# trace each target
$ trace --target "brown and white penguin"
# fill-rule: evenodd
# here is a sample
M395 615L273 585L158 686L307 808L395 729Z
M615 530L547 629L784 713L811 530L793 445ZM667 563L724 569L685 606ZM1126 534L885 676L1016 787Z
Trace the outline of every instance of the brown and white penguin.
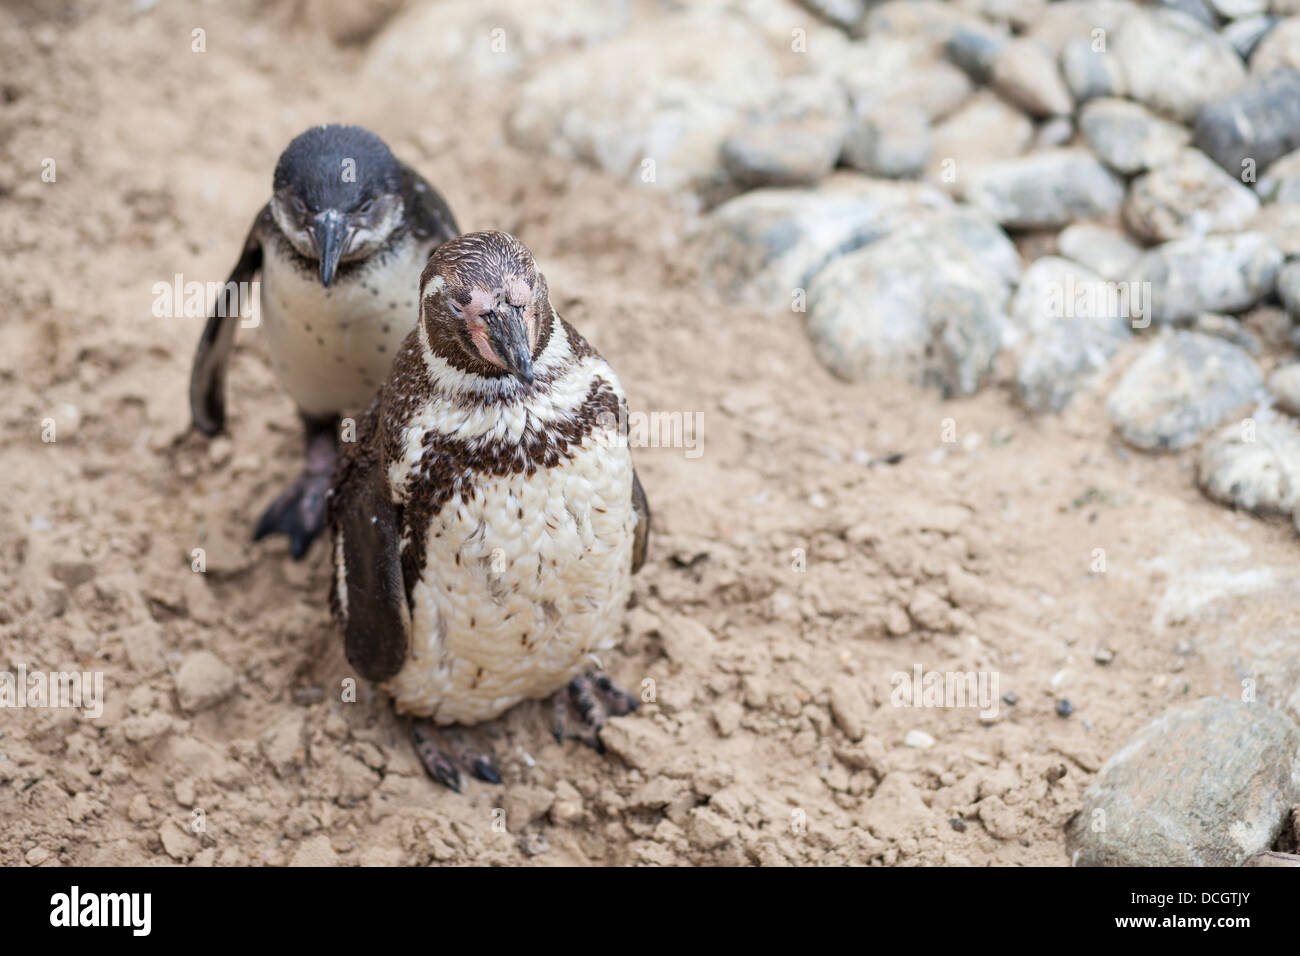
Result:
M415 715L415 745L431 775L459 790L461 769L499 783L490 754L456 744L439 727L487 722L524 700L554 698L557 737L578 736L599 747L599 729L607 716L635 710L635 701L600 672L597 654L615 646L634 574L644 561L651 516L619 426L627 398L613 369L551 306L546 282L523 243L503 232L480 232L450 240L435 250L421 276L418 323L397 352L390 377L360 423L357 442L343 447L329 506L335 573L331 606L344 627L347 658L363 677L382 683L400 712Z

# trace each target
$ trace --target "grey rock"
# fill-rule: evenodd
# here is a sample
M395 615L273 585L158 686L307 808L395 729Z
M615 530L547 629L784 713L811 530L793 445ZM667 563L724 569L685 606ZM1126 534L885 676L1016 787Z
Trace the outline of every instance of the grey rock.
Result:
M1114 281L1130 278L1144 251L1119 231L1090 224L1082 223L1065 228L1058 237L1058 247L1061 255L1085 266L1106 279Z
M1235 317L1218 313L1207 312L1197 316L1190 326L1192 330L1223 339L1242 348L1254 356L1261 356L1265 350L1261 339L1248 329Z
M945 53L952 62L961 68L977 83L987 84L992 74L994 66L1000 52L1006 44L1006 39L991 30L979 30L958 28L945 45Z
M850 32L856 29L864 18L869 6L867 0L797 0L800 4L833 25Z
M1195 444L1202 434L1254 399L1262 388L1262 376L1256 363L1245 351L1220 339L1189 331L1168 331L1156 338L1126 370L1107 400L1107 412L1123 440L1145 451L1178 451Z
M1005 44L999 52L991 73L991 83L994 89L1032 115L1042 117L1071 115L1074 106L1072 97L1062 77L1055 58L1049 48L1036 41L1028 39L1016 39Z
M1270 165L1255 187L1258 195L1266 202L1287 203L1300 203L1300 149L1278 159Z
M776 100L725 139L721 148L722 162L733 180L743 187L812 185L828 175L836 163L842 150L848 123L848 100L837 81L826 75L812 74L791 77L784 82Z
M1045 256L1034 261L1025 271L1011 302L1009 314L1010 328L1003 344L1011 348L1023 340L1032 340L1067 319L1082 319L1099 326L1114 327L1127 334L1131 317L1128 313L1128 305L1114 284L1084 266L1056 256Z
M1300 361L1280 366L1268 378L1268 386L1275 399L1277 407L1291 415L1300 417Z
M695 12L665 17L651 25L578 52L544 58L518 90L506 126L511 139L521 147L588 162L626 180L663 189L708 188L724 178L719 159L721 144L746 116L758 111L779 93L779 69L761 31L738 17Z
M1278 836L1289 810L1300 798L1300 730L1290 718L1262 704L1249 704L1226 698L1209 698L1170 709L1134 734L1103 766L1094 782L1083 792L1080 812L1067 826L1067 850L1076 866L1235 866L1269 847Z
M973 93L973 83L964 71L945 60L930 60L919 57L916 42L873 37L864 43L853 44L848 59L836 72L849 96L856 115L863 115L884 107L906 108L921 112L932 123L956 110Z
M1194 19L1182 13L1167 10L1153 11L1142 10L1133 14L1123 23L1114 41L1114 55L1119 59L1127 80L1128 95L1159 113L1183 122L1190 122L1204 105L1242 86L1246 79L1246 70L1240 58L1229 43Z
M1245 169L1263 170L1276 160L1300 146L1300 72L1293 70L1280 70L1265 76L1252 78L1247 85L1206 105L1195 119L1194 138L1195 145L1216 161L1231 175L1241 176Z
M999 348L1008 287L1004 272L1017 267L1008 255L1014 247L1000 253L1003 271L992 269L986 258L988 241L970 241L979 233L1000 234L1000 230L969 210L932 214L895 231L887 240L858 250L821 270L810 284L808 327L816 355L835 375L854 382L901 378L919 385L939 388L946 395L971 395L990 377Z
M1278 273L1276 281L1277 291L1284 307L1293 319L1300 319L1300 261L1290 261L1283 266Z
M525 7L484 3L479 0L443 0L439 3L409 4L367 45L363 69L369 78L414 95L442 94L449 88L487 84L516 76L530 65L561 51L606 40L622 32L630 21L631 5L624 0L533 0ZM347 3L349 19L373 14L374 4ZM504 31L505 49L495 48L489 40L497 29Z
M1265 13L1268 11L1268 0L1210 0L1212 6L1217 13L1225 19L1233 20Z
M1034 147L1039 150L1060 147L1070 142L1074 136L1074 122L1067 116L1058 116L1046 120L1039 125L1034 141Z
M1282 20L1262 39L1250 58L1250 70L1252 74L1264 76L1280 68L1300 71L1300 16L1293 16Z
M1248 225L1248 229L1263 234L1288 257L1300 257L1300 202L1274 202L1264 205Z
M1231 424L1209 438L1198 454L1197 478L1199 486L1208 497L1227 505L1261 515L1292 515L1300 498L1300 429L1288 420L1256 420L1252 418Z
M793 189L762 189L743 194L717 207L708 216L693 241L704 274L722 296L775 309L790 310L794 290L806 290L814 274L832 260L884 236L900 224L928 210L952 206L946 195L928 186L874 181L837 173L815 190Z
M797 123L778 122L755 123L731 135L721 144L721 156L724 167L733 180L744 187L813 185L828 175L835 165L842 147L843 131L841 127L819 122Z
M1127 87L1119 60L1112 54L1105 51L1094 51L1092 41L1077 36L1066 43L1061 53L1061 70L1067 86L1076 102L1082 103L1097 98L1122 96Z
M871 174L888 178L914 178L924 170L930 154L930 132L928 120L921 111L900 107L878 107L850 123L843 147L843 159L847 165Z
M1165 8L1185 14L1209 29L1214 29L1218 27L1219 19L1211 5L1205 0L1159 0L1160 4Z
M1158 242L1218 232L1243 231L1259 209L1259 200L1251 189L1233 178L1200 151L1186 147L1171 161L1138 178L1131 184L1124 210L1125 223L1134 234L1147 241Z
M965 197L1007 228L1061 228L1078 219L1099 218L1117 212L1123 200L1124 186L1120 179L1084 149L1055 150L984 165L971 174L964 186Z
M929 178L955 189L967 172L989 162L1018 156L1029 146L1034 134L1033 124L1026 116L989 91L983 89L931 130L931 160L926 174Z
M1259 44L1280 21L1276 16L1260 15L1235 20L1227 24L1218 32L1244 60L1248 60Z
M1149 308L1152 321L1162 324L1191 319L1203 312L1236 312L1249 308L1272 290L1283 259L1281 251L1261 233L1249 232L1235 235L1197 237L1169 242L1148 251L1136 266L1136 279L1142 283L1149 283Z
M1031 341L1021 354L1016 371L1016 388L1021 402L1030 410L1041 413L1062 411L1076 395L1096 383L1130 333L1125 323L1099 323L1083 319L1066 319L1053 326Z
M1082 387L1095 381L1131 333L1116 287L1097 274L1069 260L1048 256L1035 261L1027 270L1011 303L1011 323L1016 339L1028 339L1021 349L1016 371L1016 388L1025 407L1037 412L1059 412Z
M1139 104L1124 99L1100 98L1089 102L1080 110L1079 127L1086 143L1109 167L1129 176L1173 160L1190 140L1190 134L1184 127L1155 115Z
M1080 38L1092 38L1095 31L1101 31L1108 44L1137 8L1127 0L1068 0L1048 4L1029 26L1024 35L1047 45L1059 56L1071 41Z

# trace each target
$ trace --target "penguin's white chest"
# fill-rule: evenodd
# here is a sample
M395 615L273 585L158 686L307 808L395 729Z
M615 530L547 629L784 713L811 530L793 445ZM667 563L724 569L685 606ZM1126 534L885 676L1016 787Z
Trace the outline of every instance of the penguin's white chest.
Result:
M431 717L439 723L475 723L494 718L521 700L545 697L597 665L593 655L616 644L630 588L631 556L636 518L632 505L632 465L629 453L598 430L587 437L565 464L535 472L474 481L473 489L448 501L432 519L426 538L427 558L424 572L412 591L411 645L407 663L387 687L399 710Z
M304 272L296 263L268 248L263 264L261 306L266 348L281 382L302 411L317 418L362 409L387 377L393 357L418 316L419 278L434 244L408 240L384 256L324 288L315 272Z

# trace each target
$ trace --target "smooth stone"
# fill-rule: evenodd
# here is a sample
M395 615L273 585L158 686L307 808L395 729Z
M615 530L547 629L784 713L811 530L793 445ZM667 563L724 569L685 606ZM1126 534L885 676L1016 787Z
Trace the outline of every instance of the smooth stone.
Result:
M1225 19L1233 20L1265 13L1269 10L1268 0L1210 0L1211 5L1218 14Z
M1244 230L1261 205L1253 190L1231 176L1200 151L1189 147L1181 151L1176 158L1133 181L1123 210L1125 223L1136 236L1150 242L1168 241L1192 236Z
M973 172L965 182L964 191L966 198L1009 229L1048 229L1064 227L1075 220L1104 217L1118 211L1124 198L1124 185L1120 179L1083 148L1050 151L984 165Z
M1225 25L1219 32L1222 36L1244 60L1248 60L1261 42L1281 20L1275 16L1261 15L1235 20Z
M1265 76L1252 78L1248 84L1228 95L1217 98L1205 106L1195 119L1194 144L1221 165L1230 175L1241 177L1246 170L1253 170L1256 176L1276 160L1300 147L1300 71L1280 70Z
M853 32L865 17L869 5L866 0L797 0L801 5L816 14L829 23L847 32Z
M1264 383L1258 366L1246 351L1223 340L1195 332L1167 331L1148 345L1124 373L1107 400L1107 413L1124 441L1145 451L1178 451L1193 445L1202 434L1256 398Z
M1242 86L1246 80L1246 70L1240 58L1228 42L1191 17L1176 11L1143 9L1130 16L1118 31L1113 43L1113 51L1121 65L1127 80L1127 95L1161 114L1183 122L1190 122L1204 105Z
M1092 41L1078 36L1067 42L1061 54L1061 70L1067 86L1076 102L1082 103L1093 99L1123 96L1127 87L1119 60L1108 52L1094 50Z
M1300 203L1300 150L1296 150L1274 161L1267 169L1255 187L1256 192L1263 201L1277 203Z
M1282 20L1262 39L1250 57L1250 70L1252 74L1264 76L1280 68L1300 71L1300 16L1293 16Z
M1017 157L1024 152L1034 137L1034 124L1022 113L988 90L981 90L956 111L932 128L930 137L931 149L930 162L926 171L927 177L955 191L965 173L989 162Z
M977 239L978 234L1001 234L999 230L968 209L948 214L932 214L891 233L887 240L862 248L827 266L811 282L808 298L808 327L816 355L835 375L850 381L905 380L921 386L938 388L944 395L971 395L990 378L1000 346L1010 271L1018 268L1010 242L1003 237L1005 262L1000 269L983 257L990 241Z
M1128 323L1118 316L1103 319L1071 317L1058 321L1033 338L1022 351L1016 368L1016 388L1021 402L1030 410L1041 413L1062 411L1076 395L1097 385L1114 356L1131 336Z
M1281 250L1286 257L1300 257L1300 201L1295 202L1276 202L1266 203L1253 218L1248 225L1248 230L1262 234Z
M917 177L925 168L931 149L929 122L920 111L899 107L879 107L850 122L843 146L843 160L849 166L873 175L892 179Z
M1294 362L1277 367L1269 377L1268 386L1274 397L1278 408L1293 416L1300 416L1300 362Z
M657 188L706 190L724 178L719 148L746 115L753 115L777 97L780 87L779 68L763 34L747 20L699 12L678 14L584 50L544 58L516 92L506 126L512 142L523 148L588 162L623 180Z
M1265 348L1259 337L1249 330L1235 317L1218 313L1207 312L1199 315L1189 326L1192 330L1217 337L1243 348L1252 355L1257 356L1264 354Z
M1300 729L1289 717L1261 703L1249 704L1229 698L1209 698L1172 708L1136 732L1104 764L1094 781L1083 793L1080 811L1067 826L1067 850L1075 866L1236 866L1273 845L1291 809L1300 799Z
M1079 263L1092 270L1104 278L1114 281L1130 278L1137 263L1143 254L1143 249L1129 240L1125 235L1117 230L1085 223L1069 226L1058 235L1058 248L1062 256Z
M1150 284L1150 313L1153 323L1162 324L1191 319L1203 312L1235 313L1247 309L1272 291L1283 257L1277 246L1261 233L1248 232L1234 235L1194 237L1165 243L1148 251L1139 262L1135 270L1137 282Z
M1182 126L1157 116L1139 104L1124 99L1103 98L1091 100L1082 108L1079 118L1079 128L1086 143L1106 164L1119 173L1129 175L1141 172L1173 160L1190 140L1190 133Z
M777 310L790 310L795 290L806 290L816 272L835 259L884 236L900 224L928 210L952 207L951 199L931 186L874 180L844 173L831 176L816 189L759 189L740 195L716 207L704 220L692 241L706 280L724 297Z
M1251 419L1231 424L1209 438L1198 454L1197 483L1207 496L1221 503L1260 515L1292 515L1300 498L1300 431L1293 422L1285 420L1268 421Z
M1300 261L1293 260L1285 264L1278 273L1276 281L1277 291L1284 307L1293 319L1300 319Z
M1128 314L1114 283L1109 282L1085 266L1057 256L1045 256L1034 261L1025 271L1011 301L1009 312L1010 331L1003 344L1012 348L1020 341L1036 338L1066 318L1084 319L1098 325L1123 327L1125 332L1132 317Z
M1073 113L1073 100L1050 49L1034 40L1017 39L1004 44L994 64L991 76L991 84L995 90L1030 114L1039 117L1064 116Z
M1006 37L1000 35L991 29L979 30L958 28L945 45L945 53L949 60L964 70L976 83L987 84L992 74L994 66L1000 52L1006 44Z

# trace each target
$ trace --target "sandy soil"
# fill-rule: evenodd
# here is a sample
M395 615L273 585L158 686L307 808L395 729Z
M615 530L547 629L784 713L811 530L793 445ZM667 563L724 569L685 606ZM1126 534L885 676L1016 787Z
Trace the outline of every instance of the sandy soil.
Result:
M1004 387L958 403L897 385L844 386L818 366L795 317L775 318L710 300L699 288L688 244L693 214L664 197L509 148L501 132L504 101L413 100L358 78L356 51L337 51L282 4L254 18L247 2L124 13L87 6L70 19L37 4L0 11L0 283L10 304L0 330L0 657L8 668L104 671L106 708L99 721L70 710L0 711L0 864L659 863L1066 864L1062 828L1099 763L1134 729L1176 699L1233 691L1241 677L1234 636L1282 630L1300 575L1293 528L1240 518L1201 498L1190 481L1191 459L1142 457L1117 445L1094 398L1060 418L1034 420L1016 409ZM186 379L202 319L153 317L154 282L222 280L267 189L278 149L306 125L326 118L365 122L444 190L464 227L512 230L536 252L559 308L616 366L637 409L703 413L703 455L663 447L635 453L657 520L620 652L604 663L626 687L653 681L655 701L607 728L610 755L552 742L536 706L511 712L497 732L506 785L471 784L459 797L427 781L386 701L363 684L357 704L338 700L349 669L326 609L328 558L321 546L295 565L282 543L248 543L258 513L299 468L299 427L253 332L243 333L232 371L229 436L210 442L187 432ZM891 675L914 671L990 671L1016 700L985 721L975 709L893 707ZM203 649L235 668L238 689L216 707L186 713L175 695L178 663ZM207 53L189 53L196 15L207 29ZM929 733L933 747L906 746L909 731ZM57 182L41 181L43 158L57 160ZM191 571L191 549L202 547L207 571ZM1093 574L1094 548L1106 550L1106 572ZM58 441L41 441L49 417Z

